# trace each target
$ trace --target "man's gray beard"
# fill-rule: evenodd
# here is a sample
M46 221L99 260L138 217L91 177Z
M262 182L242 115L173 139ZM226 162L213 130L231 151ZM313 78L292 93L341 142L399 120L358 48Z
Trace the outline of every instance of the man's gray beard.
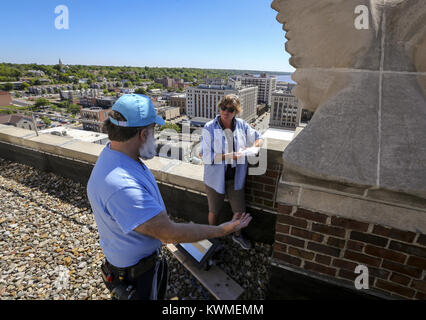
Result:
M144 160L148 160L153 158L156 154L156 145L155 141L154 136L151 132L144 144L140 147L139 152L140 157Z

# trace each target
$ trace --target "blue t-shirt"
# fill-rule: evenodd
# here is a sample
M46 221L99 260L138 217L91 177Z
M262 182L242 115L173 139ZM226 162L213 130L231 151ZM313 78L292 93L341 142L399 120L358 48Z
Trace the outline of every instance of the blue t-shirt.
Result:
M87 187L87 192L97 225L100 238L100 245L108 261L116 267L126 267L134 265L141 259L151 254L161 246L161 241L152 237L143 235L133 230L166 209L154 177L146 166L134 160L121 152L110 149L110 142L102 151L91 174Z

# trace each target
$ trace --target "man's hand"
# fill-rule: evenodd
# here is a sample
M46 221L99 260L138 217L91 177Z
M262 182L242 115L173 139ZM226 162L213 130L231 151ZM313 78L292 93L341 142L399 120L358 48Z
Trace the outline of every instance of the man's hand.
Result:
M242 213L238 212L234 213L234 214L232 218L232 222L234 220L240 219L242 215Z
M247 226L251 220L251 218L249 214L234 215L232 220L219 226L190 223L176 223L170 220L165 210L162 212L135 228L134 231L158 239L164 243L186 243L195 242L206 239L221 237L239 230Z
M220 227L224 230L226 234L230 234L234 232L238 231L248 226L248 225L252 219L252 217L247 213L236 213L231 221L224 223L219 226Z

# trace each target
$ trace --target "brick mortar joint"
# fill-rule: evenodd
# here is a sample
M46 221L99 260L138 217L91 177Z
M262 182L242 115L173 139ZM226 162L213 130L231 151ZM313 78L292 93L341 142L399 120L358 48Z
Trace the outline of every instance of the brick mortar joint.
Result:
M418 244L416 243L421 244L418 242L421 235L420 233L416 233L416 234L414 238L412 243L416 244Z
M343 270L350 272L350 270L341 267L333 266L332 261L329 265L325 265L315 260L317 253L312 261L306 259L302 257L297 257L301 261L300 266L296 266L297 268L305 270L312 273L317 273L323 276L327 276L338 281L351 281L344 277L340 275L340 271ZM401 296L407 298L403 295L398 294L393 291L386 289L380 288L377 284L378 280L388 281L395 286L410 290L414 292L414 293L411 299L415 299L416 295L419 293L423 294L422 292L412 287L412 284L415 278L410 278L410 282L406 285L401 284L397 282L391 281L390 278L393 273L388 271L388 275L385 279L375 276L369 275L369 279L373 279L373 283L369 286L371 288L383 291L392 296ZM321 272L316 270L312 270L306 267L306 263L312 263L313 265L317 265L321 267L331 269L329 270L334 270L334 275L331 275L328 273ZM275 265L282 267L290 267L295 268L290 264L286 263L286 262L279 259L275 259ZM347 262L355 263L351 261Z
M270 263L274 266L288 270L310 277L324 281L333 283L337 285L342 285L348 288L354 288L348 284L353 283L353 282L343 277L339 276L339 271L345 269L336 267L322 265L318 263L319 265L336 270L335 274L334 276L316 271L305 269L305 259L301 258L301 266L296 266L292 265L278 259L271 258ZM373 278L373 282L370 286L370 290L373 289L375 290L366 293L383 298L389 299L397 297L402 297L407 300L407 297L405 297L395 293L395 292L380 288L376 284L378 280L384 280L377 277L371 277L370 275L370 279ZM414 296L410 299L415 299L416 295L420 291L410 287L399 285L404 288L409 289L414 291ZM387 279L383 281L387 281L392 282Z
M308 252L312 253L316 255L320 254L328 257L332 260L330 261L331 266L336 259L341 259L345 261L360 264L365 264L365 262L361 262L354 259L349 259L345 257L345 253L348 251L354 252L356 254L362 254L368 257L373 259L377 259L379 262L377 267L370 266L376 268L380 268L390 273L386 278L387 281L393 272L394 273L396 272L392 270L382 266L384 261L389 261L394 263L398 263L392 260L388 259L384 257L375 256L367 253L366 254L364 249L361 253L347 248L347 245L343 248L335 248L341 251L340 252L338 257L332 256L326 253L316 251L307 247L309 242L309 240L291 234L291 236L300 240L304 241L304 245L303 249ZM405 257L405 264L410 255L404 254L406 258ZM422 275L419 279L426 275L426 269ZM314 242L315 243L323 244L324 243ZM412 277L416 280L417 278ZM292 254L288 253L289 254L293 256ZM404 264L404 263L399 263L400 264ZM293 226L290 227L293 228ZM299 248L294 248L297 249Z
M291 205L292 209L291 213L286 215L293 216L299 210L297 209L302 209L310 212L315 215L316 213L327 216L326 221L323 223L302 217L296 217L294 218L306 220L308 224L314 223L342 229L346 230L344 238L346 240L350 240L350 233L353 231L368 234L373 236L387 239L388 241L385 247L387 249L391 241L396 241L401 242L405 244L409 244L422 247L426 247L426 246L418 242L420 238L424 233L400 229L394 227L371 222L361 221L357 220L353 218L348 218L337 215L324 212L320 212L309 209L304 208L297 205ZM409 241L404 240L397 237L388 236L374 233L373 231L376 226L393 229L397 230L398 232L409 233L415 233L413 240ZM363 231L356 229L343 226L336 225L331 223L332 218L339 218L348 220L367 225L367 230ZM340 238L342 237L336 236ZM307 226L310 227L310 225Z

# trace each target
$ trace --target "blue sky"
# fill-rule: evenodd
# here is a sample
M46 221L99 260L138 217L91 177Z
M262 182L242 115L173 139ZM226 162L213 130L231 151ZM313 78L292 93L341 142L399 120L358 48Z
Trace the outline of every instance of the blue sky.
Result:
M277 71L291 71L295 70L288 64L289 55L284 50L285 32L275 18L277 13L270 7L272 0L117 0L74 0L70 1L62 0L22 0L18 2L2 1L0 16L0 30L2 30L2 47L0 51L0 62L54 64L61 58L65 64L146 66L242 69ZM54 24L56 16L54 10L57 5L66 5L69 9L69 30L57 30Z

